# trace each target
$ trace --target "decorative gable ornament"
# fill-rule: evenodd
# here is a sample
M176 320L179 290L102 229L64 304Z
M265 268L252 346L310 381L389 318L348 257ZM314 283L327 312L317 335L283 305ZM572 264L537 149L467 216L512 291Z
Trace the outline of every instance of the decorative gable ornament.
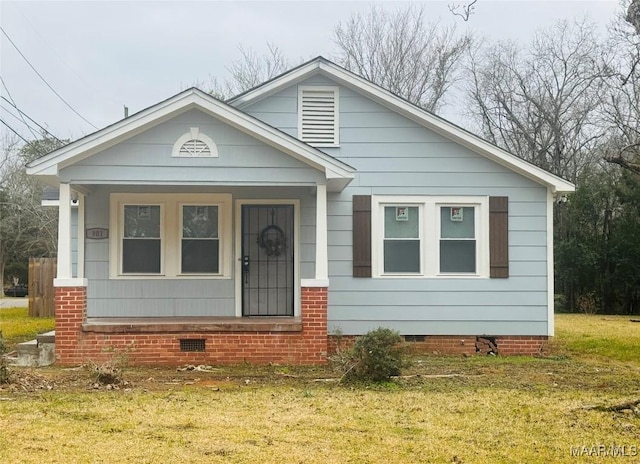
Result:
M172 153L172 157L218 157L218 151L215 142L208 136L200 132L199 128L195 127L189 129L189 132L184 134L178 138L173 147Z

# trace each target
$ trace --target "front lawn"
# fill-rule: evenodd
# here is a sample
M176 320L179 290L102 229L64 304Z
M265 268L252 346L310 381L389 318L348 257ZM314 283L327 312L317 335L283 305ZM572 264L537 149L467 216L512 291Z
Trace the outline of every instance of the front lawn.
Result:
M5 347L9 351L13 349L17 343L33 339L40 333L47 332L53 330L55 325L53 317L49 318L36 318L28 316L28 310L25 306L21 308L8 308L0 309L0 329Z
M610 462L606 455L618 454L617 462L640 462L640 414L630 409L614 411L616 405L640 400L640 343L640 325L618 317L560 315L557 319L557 334L545 358L515 357L462 357L428 356L416 358L404 377L382 385L335 385L336 373L327 368L299 368L282 366L214 368L203 371L178 371L174 369L124 369L123 378L128 382L113 389L95 387L93 375L86 369L43 368L16 372L28 381L0 388L0 462L185 463L190 462L251 463L550 463ZM586 334L604 346L615 345L608 352L583 352L579 342Z

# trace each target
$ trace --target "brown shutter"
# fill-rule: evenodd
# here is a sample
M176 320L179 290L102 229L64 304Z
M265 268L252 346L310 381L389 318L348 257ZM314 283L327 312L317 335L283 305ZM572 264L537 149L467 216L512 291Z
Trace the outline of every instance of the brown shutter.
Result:
M353 277L371 277L372 273L371 254L371 195L353 195Z
M490 250L490 278L505 278L509 277L508 232L508 197L489 197L489 232L490 238L489 242Z

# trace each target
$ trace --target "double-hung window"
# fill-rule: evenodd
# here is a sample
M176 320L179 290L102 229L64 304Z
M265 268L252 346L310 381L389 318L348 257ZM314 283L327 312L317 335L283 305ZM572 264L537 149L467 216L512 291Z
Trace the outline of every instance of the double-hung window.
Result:
M373 246L372 251L373 275L379 277L451 277L455 276L482 277L489 277L489 218L488 197L462 196L451 197L433 196L413 196L405 197L383 196L373 196L372 201L372 232Z
M182 222L181 251L181 273L206 273L215 274L219 272L219 251L218 206L208 205L181 205Z
M157 274L161 273L162 225L162 205L155 205L125 204L123 208L122 272L128 274L140 273L145 274Z
M439 243L439 270L440 274L449 273L466 273L475 274L477 270L477 255L478 250L476 238L475 215L477 206L438 206L440 212Z
M192 276L231 278L231 195L224 194L112 194L110 198L111 204L110 221L110 274L112 278L142 277L146 278Z
M421 273L422 237L421 206L393 205L384 205L384 227L383 250L384 273L410 273L417 274Z

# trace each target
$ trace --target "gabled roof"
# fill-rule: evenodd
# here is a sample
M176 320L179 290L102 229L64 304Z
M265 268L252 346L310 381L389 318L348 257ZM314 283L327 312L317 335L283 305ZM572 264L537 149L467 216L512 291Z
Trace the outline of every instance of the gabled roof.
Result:
M241 110L279 91L317 74L325 75L340 84L353 90L435 132L507 168L551 189L552 193L566 193L575 191L575 185L510 153L458 126L425 110L320 56L295 68L227 101L231 105Z
M59 170L106 149L191 109L197 109L213 116L225 123L326 174L328 190L342 190L354 177L355 169L343 162L227 104L196 88L191 88L96 132L86 136L29 163L27 170L28 174L41 176L51 184L56 185Z

